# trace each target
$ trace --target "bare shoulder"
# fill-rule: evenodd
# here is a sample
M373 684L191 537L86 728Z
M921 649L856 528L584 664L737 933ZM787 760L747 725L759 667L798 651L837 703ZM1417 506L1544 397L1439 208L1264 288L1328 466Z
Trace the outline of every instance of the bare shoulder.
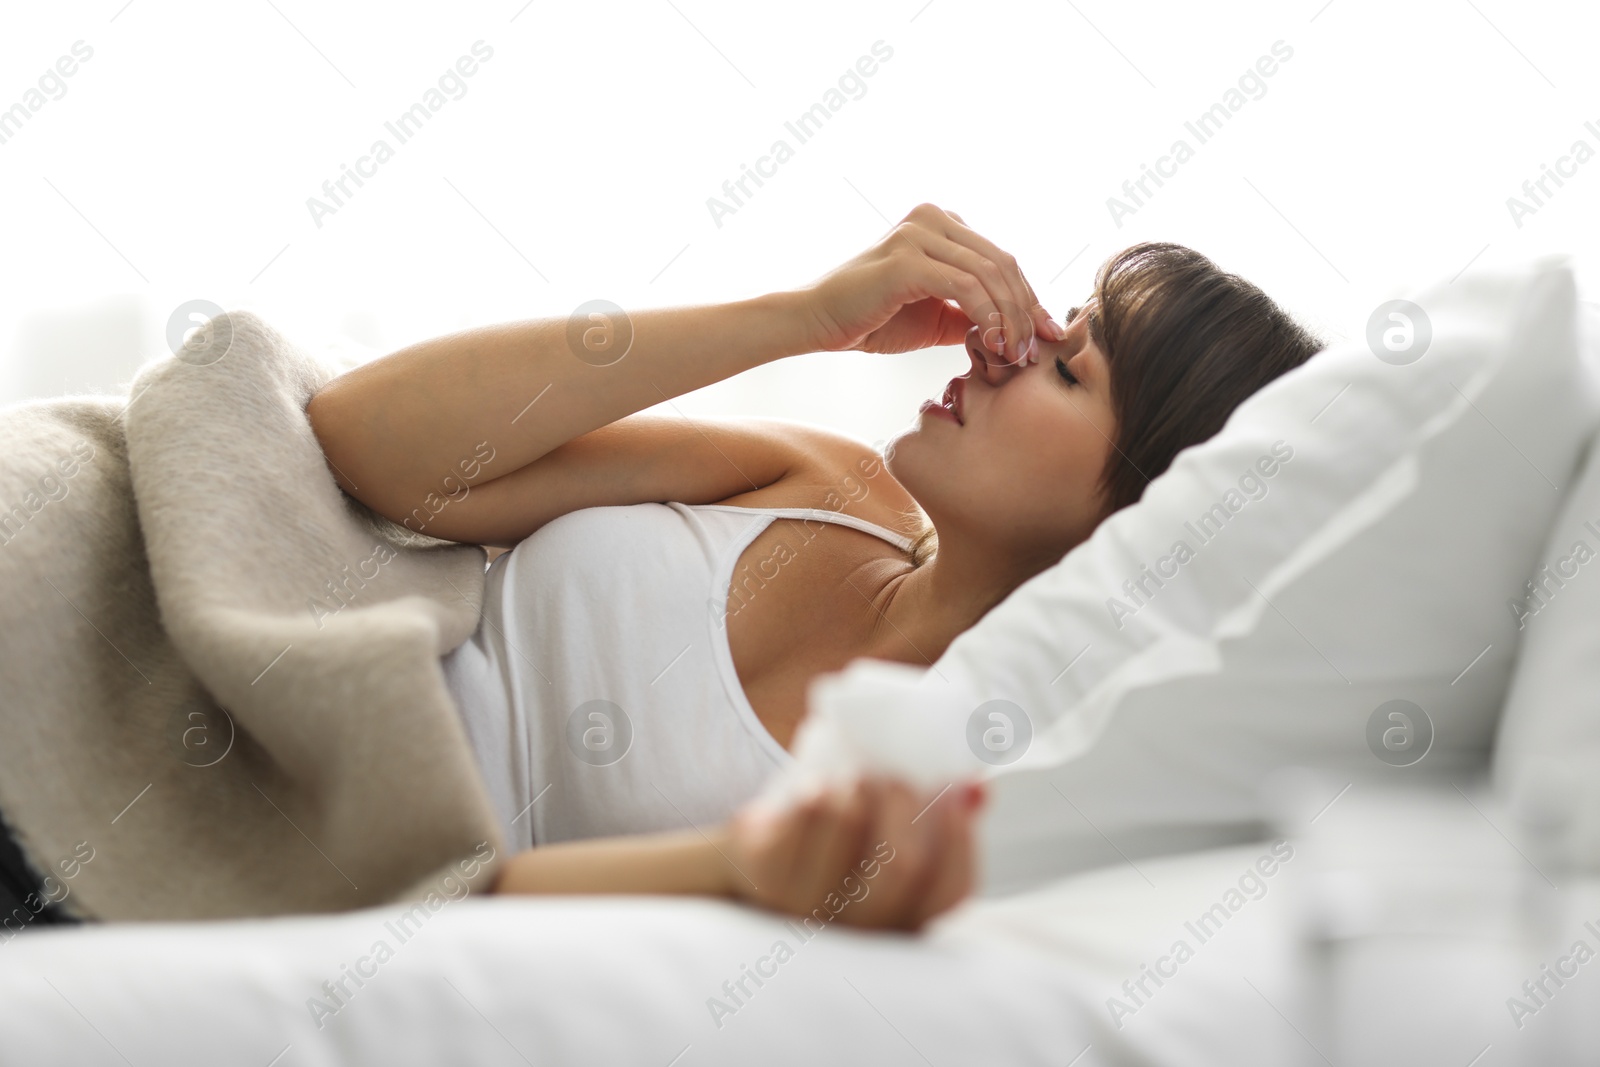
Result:
M751 507L810 507L846 513L909 534L915 531L909 516L918 509L913 497L889 472L880 453L869 444L847 434L809 423L777 419L751 419L746 421L768 433L781 436L792 445L795 461L787 474L771 485L729 497L719 503Z

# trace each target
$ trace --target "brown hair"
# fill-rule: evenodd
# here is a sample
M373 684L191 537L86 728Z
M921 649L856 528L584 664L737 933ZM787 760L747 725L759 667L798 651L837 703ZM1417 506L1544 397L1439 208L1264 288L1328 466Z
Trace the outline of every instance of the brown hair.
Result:
M1240 403L1270 381L1303 363L1326 345L1302 327L1255 285L1222 269L1200 253L1175 243L1145 242L1115 253L1100 266L1095 279L1090 328L1109 365L1111 402L1117 416L1116 441L1098 483L1107 516L1139 500L1149 482L1164 472L1182 449L1214 437ZM923 515L923 527L911 551L918 567L934 557L938 537Z

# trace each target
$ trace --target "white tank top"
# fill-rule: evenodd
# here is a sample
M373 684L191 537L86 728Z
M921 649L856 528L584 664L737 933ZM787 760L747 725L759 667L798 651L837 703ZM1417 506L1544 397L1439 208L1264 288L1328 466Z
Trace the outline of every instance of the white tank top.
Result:
M738 680L726 632L726 618L785 577L782 566L816 534L816 522L840 524L871 533L909 551L911 539L865 520L823 509L646 503L581 509L549 522L488 566L482 622L473 636L442 659L446 683L456 701L509 846L523 848L566 840L718 824L759 791L770 772L793 760L760 723ZM743 550L778 517L812 520L768 557L733 572Z

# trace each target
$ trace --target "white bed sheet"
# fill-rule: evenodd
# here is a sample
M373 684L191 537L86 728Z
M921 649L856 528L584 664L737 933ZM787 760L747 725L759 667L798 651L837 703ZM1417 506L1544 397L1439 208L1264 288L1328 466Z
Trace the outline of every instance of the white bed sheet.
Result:
M445 904L398 941L397 907L334 916L202 924L150 924L31 934L0 946L0 1064L230 1063L278 1067L336 1064L637 1064L654 1067L730 1064L1172 1064L1283 1065L1305 1050L1282 1012L1294 1013L1286 931L1288 892L1272 879L1167 979L1116 1025L1106 1000L1142 973L1181 939L1197 942L1184 926L1220 898L1270 846L1258 844L1126 864L1074 876L1021 896L973 901L918 936L861 933L833 924L804 941L779 917L717 902L652 898L465 899ZM370 974L336 1012L316 1020L308 1002L365 956ZM793 956L761 965L772 975L738 1005L723 991L783 939ZM381 963L372 952L380 939L395 951ZM713 996L735 1010L713 1013Z

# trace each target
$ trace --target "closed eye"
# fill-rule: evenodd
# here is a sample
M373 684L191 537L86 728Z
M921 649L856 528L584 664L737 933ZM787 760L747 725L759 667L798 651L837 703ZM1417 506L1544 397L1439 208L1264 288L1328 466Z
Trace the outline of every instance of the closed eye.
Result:
M1061 378L1066 381L1069 385L1078 385L1079 381L1062 359L1058 357L1055 361L1055 365Z

